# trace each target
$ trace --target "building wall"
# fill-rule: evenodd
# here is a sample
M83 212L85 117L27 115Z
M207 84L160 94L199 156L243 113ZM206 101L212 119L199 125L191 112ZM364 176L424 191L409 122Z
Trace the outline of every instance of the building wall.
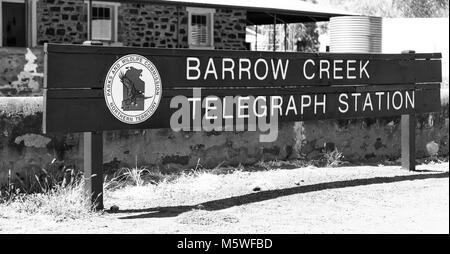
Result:
M237 10L218 9L215 14L214 21L214 41L215 49L232 50L245 50L246 24L246 12Z
M118 9L118 40L126 46L153 47L176 48L178 44L180 48L188 48L188 15L185 7L143 4L129 3L121 3ZM40 46L45 42L62 43L81 43L86 40L88 35L87 6L83 0L39 0L37 4L37 41ZM214 16L214 45L216 49L245 50L246 18L246 11L221 9L217 9Z
M27 59L27 49L21 48L0 48L0 96L33 96L42 95L43 77L43 58L42 45L47 42L56 43L74 43L79 44L87 39L87 6L83 0L38 0L37 5L37 41L39 46L31 50L33 59ZM176 48L178 44L180 48L188 48L188 15L185 7L179 7L158 5L123 3L119 6L118 20L118 39L125 46ZM216 49L245 50L246 16L246 11L217 9L214 18L214 44ZM26 73L23 69L29 69L30 64L36 65L35 73ZM179 23L179 33L176 32Z
M175 48L188 48L188 14L185 7L181 7L157 5L122 3L119 9L119 15L118 34L119 40L126 46L154 47ZM222 9L216 9L214 16L214 48L226 50L245 50L246 20L246 11ZM179 32L176 31L179 26Z
M40 46L47 42L58 43L81 43L87 39L87 7L83 0L39 0L37 3L37 42Z
M180 43L180 48L188 48L187 36L188 16L185 8L180 7L177 11L177 7L173 6L154 5L144 4L122 3L119 9L118 36L119 40L126 46L152 47L177 48L178 39ZM178 22L180 22L179 33L177 33ZM179 35L179 39L176 37Z

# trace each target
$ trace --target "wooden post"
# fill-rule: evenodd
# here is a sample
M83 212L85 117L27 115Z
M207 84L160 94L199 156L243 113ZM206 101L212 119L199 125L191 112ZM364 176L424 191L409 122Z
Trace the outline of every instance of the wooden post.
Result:
M84 132L84 170L85 186L86 194L90 200L90 205L92 209L97 210L101 210L104 208L103 203L103 171L102 167L103 163L103 143L102 132L101 131L97 132Z
M415 163L416 158L415 149L415 136L416 118L414 113L401 116L401 162L402 168L407 169L411 171L415 171L416 161ZM410 50L402 51L402 54L414 54L415 51Z
M407 115L401 115L401 154L402 168L407 169L411 171L415 171L415 133L416 119L415 114L411 114Z

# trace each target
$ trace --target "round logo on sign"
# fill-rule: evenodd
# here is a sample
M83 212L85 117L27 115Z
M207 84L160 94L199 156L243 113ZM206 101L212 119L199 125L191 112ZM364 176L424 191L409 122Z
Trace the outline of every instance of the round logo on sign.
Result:
M157 69L151 61L144 57L136 54L132 54L121 57L110 68L105 80L104 89L105 100L110 111L118 120L128 124L136 124L144 122L152 116L158 107L162 94L162 86L160 76Z

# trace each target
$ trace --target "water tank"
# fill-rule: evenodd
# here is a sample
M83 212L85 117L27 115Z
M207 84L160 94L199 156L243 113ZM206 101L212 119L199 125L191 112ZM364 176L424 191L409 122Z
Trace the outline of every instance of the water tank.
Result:
M358 53L382 53L382 17L352 16L342 16L340 17L334 17L330 19L330 24L329 28L330 34L330 52L341 53L351 52Z

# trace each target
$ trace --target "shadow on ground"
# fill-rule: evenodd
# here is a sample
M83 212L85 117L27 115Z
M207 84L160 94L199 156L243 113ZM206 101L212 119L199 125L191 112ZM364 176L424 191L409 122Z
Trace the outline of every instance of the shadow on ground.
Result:
M208 211L214 211L247 204L273 199L280 197L304 193L333 189L370 185L375 184L390 183L406 181L411 181L438 178L449 178L449 172L442 172L440 173L427 173L415 175L411 175L387 177L378 177L363 179L359 179L321 183L282 189L264 191L227 198L210 201L202 203L196 205L186 206L156 207L152 208L122 210L114 213L140 213L142 214L122 217L119 219L134 219L151 218L174 217L194 209L200 209ZM434 172L430 170L423 170L420 172Z

